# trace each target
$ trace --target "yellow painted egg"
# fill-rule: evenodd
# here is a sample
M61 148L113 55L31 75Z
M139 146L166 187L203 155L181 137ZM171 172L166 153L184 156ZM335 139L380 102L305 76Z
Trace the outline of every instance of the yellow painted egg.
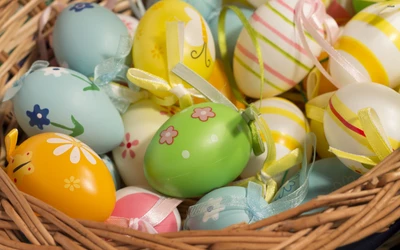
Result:
M268 125L272 133L273 138L275 142L276 152L276 160L280 159L294 150L298 148L303 149L304 142L306 138L306 135L309 130L308 121L300 109L293 103L285 99L277 97L263 99L261 102L261 108L259 109L262 117ZM261 156L255 156L253 152L245 169L241 174L241 178L247 178L256 175L261 169L268 152L266 151ZM278 184L280 185L290 178L290 176L298 171L298 166L293 166L290 170L274 177ZM259 100L258 102L253 103L255 107L259 107Z
M112 177L105 164L99 156L88 146L77 139L60 133L44 133L32 136L16 147L16 143L18 135L17 130L12 130L6 137L8 165L5 170L18 189L39 199L63 212L72 218L97 221L105 221L112 213L116 200L116 193Z
M215 58L215 47L213 37L207 23L197 10L190 5L180 0L163 0L150 7L140 21L134 38L133 49L133 60L135 63L135 67L153 74L168 80L167 52L166 41L166 28L167 22L178 21L182 21L185 23L184 34L184 42L183 63L207 80L210 76L213 69Z
M245 105L237 100L234 95L229 84L228 79L224 70L223 62L219 59L217 59L212 73L208 81L211 84L217 89L225 96L239 109L245 109ZM207 102L207 99L194 97L194 102L196 103Z
M399 20L400 16L400 3L397 1L385 1L383 2L374 4L364 9L354 16L345 26L342 34L338 39L335 45L336 50L357 69L373 82L394 88L400 86L400 72L397 67L400 61L400 24ZM333 77L343 85L352 84L354 80L345 69L333 60L330 60L330 71Z

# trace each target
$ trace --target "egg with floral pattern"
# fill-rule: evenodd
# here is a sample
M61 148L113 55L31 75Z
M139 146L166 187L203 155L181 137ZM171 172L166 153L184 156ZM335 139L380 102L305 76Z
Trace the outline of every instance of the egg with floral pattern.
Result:
M214 189L225 185L237 178L247 163L252 149L252 141L249 128L246 122L238 112L224 105L215 103L200 103L187 108L172 117L160 127L150 143L145 154L145 175L150 185L156 190L164 194L175 197L184 198L200 196Z
M21 82L22 86L11 100L14 106L14 113L19 125L25 133L29 136L47 132L54 132L63 133L79 139L91 147L96 153L101 154L106 153L119 145L123 138L124 129L121 116L108 97L102 90L85 76L75 71L59 67L48 67L36 69L25 77Z
M59 133L43 133L29 138L17 147L18 130L14 129L6 136L7 159L9 163L5 170L18 189L41 200L73 218L78 219L90 220L102 222L110 216L114 208L116 197L116 193L113 181L109 171L103 161L92 149L82 142L75 138Z
M79 72L87 76L93 76L95 67L103 61L111 57L116 56L122 37L130 38L128 29L120 18L110 10L95 3L85 3L79 2L68 5L57 17L53 32L53 45L54 53L59 65L67 64L70 68ZM126 57L126 64L129 65L131 56Z

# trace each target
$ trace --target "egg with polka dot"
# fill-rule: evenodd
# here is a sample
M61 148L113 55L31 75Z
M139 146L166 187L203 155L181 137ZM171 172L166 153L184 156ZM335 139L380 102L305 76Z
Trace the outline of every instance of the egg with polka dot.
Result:
M252 148L252 141L248 125L238 112L224 105L215 103L200 103L187 108L173 116L160 127L147 148L145 156L145 175L150 185L156 190L164 194L175 197L184 198L200 196L214 189L225 185L237 178L248 162Z
M87 220L102 222L106 220L112 213L116 199L116 192L113 180L111 174L102 160L92 149L78 139L59 133L43 133L29 138L17 146L18 130L14 129L7 135L5 140L8 164L5 170L9 177L15 184L19 190L32 196L46 203L73 218Z

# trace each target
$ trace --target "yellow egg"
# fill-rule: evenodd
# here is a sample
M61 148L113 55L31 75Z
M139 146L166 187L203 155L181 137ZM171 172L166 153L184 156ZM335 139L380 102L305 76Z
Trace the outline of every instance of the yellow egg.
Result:
M203 17L191 5L179 0L164 0L155 4L147 11L140 21L134 38L133 49L133 58L136 68L143 70L168 80L167 50L166 43L166 26L168 22L177 21L182 21L185 23L184 34L184 42L183 63L204 78L208 79L212 72L215 59L215 46L211 31ZM187 88L190 86L185 83Z
M219 59L217 59L215 63L214 69L208 81L211 84L217 89L225 96L239 109L245 109L245 105L237 100L234 95L229 84L228 79L224 70L223 62ZM193 99L195 103L199 103L208 101L206 100L208 99L203 99L194 97Z
M8 135L6 140L9 165L5 169L8 175L20 190L39 199L63 212L72 218L99 221L104 221L112 214L116 199L116 193L112 178L106 166L99 156L91 149L86 145L74 138L63 134L55 133L42 133L29 138L20 145L16 147L16 139L18 135L17 131L13 130Z

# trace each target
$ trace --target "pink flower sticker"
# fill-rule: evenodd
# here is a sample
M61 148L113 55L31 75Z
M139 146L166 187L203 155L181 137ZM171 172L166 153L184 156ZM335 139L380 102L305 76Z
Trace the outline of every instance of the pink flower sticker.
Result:
M169 126L166 130L162 131L160 135L161 139L160 137L159 143L161 144L168 143L166 144L170 145L174 142L174 138L178 136L178 131L174 129L174 127L173 126Z
M199 118L202 122L206 122L209 118L213 118L217 115L213 112L211 107L206 107L204 108L195 108L193 114L190 116L193 118Z
M120 147L125 147L124 151L122 153L122 158L125 159L128 153L132 159L135 158L136 155L132 148L133 146L137 146L139 144L139 140L136 140L130 141L130 133L126 133L125 138L125 142L122 142L120 145Z

